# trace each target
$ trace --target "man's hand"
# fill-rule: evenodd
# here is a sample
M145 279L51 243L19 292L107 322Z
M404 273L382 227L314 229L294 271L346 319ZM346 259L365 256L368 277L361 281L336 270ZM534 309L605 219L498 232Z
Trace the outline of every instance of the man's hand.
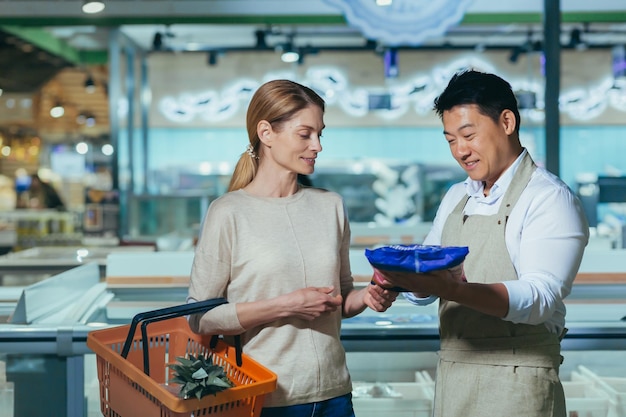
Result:
M386 289L393 289L400 288L413 293L422 298L431 295L435 295L445 298L445 294L448 289L457 285L462 282L466 282L462 264L449 269L438 270L427 273L401 272L374 269L373 282Z

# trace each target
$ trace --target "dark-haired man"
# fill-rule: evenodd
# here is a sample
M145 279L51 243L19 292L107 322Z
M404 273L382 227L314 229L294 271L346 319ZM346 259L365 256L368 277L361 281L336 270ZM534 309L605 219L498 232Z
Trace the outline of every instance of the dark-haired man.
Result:
M392 273L384 271L378 284L408 289L407 298L417 304L425 304L438 298L441 346L436 380L435 417L565 417L566 413L563 389L558 374L561 361L560 342L565 332L565 308L563 300L570 292L588 240L589 230L580 202L567 186L556 176L537 166L519 140L520 117L515 96L509 83L496 75L469 70L455 74L433 106L443 122L444 134L453 157L469 176L464 182L453 185L443 199L425 244L469 247L469 253L463 265L465 278L449 269L429 274Z

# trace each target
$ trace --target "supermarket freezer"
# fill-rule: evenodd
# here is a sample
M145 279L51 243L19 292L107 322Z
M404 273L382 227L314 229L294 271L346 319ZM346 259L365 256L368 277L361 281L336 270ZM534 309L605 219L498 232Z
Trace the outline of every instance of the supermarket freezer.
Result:
M175 279L166 281L138 275L142 271L159 270L170 278L183 276L189 272L192 253L155 253L111 254L134 272L111 267L117 278L109 282L100 280L99 266L93 262L74 268L22 289L18 295L14 289L0 287L0 295L4 301L2 309L11 322L0 325L0 353L6 361L6 380L14 385L14 415L53 415L84 416L91 411L85 392L93 387L92 353L86 346L87 333L95 329L127 323L138 312L184 303L187 292L186 282ZM341 335L354 375L366 375L358 369L360 361L352 361L350 357L366 356L368 365L383 361L386 368L406 366L401 362L404 354L411 355L424 353L432 359L439 345L436 304L426 307L417 307L399 299L386 313L365 312L355 318L344 320ZM568 333L563 341L563 352L605 351L613 356L623 354L626 343L626 285L621 283L576 286L568 301ZM167 282L161 285L148 285L150 281ZM123 276L128 277L129 285L123 285ZM171 270L159 265L159 260L167 264ZM391 378L389 371L383 378ZM43 401L31 401L39 397Z

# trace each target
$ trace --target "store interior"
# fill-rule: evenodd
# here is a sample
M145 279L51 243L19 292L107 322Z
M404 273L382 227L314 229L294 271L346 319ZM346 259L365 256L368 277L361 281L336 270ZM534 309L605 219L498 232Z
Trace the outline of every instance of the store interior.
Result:
M379 4L373 0L256 1L250 0L105 0L102 12L87 15L75 0L0 0L0 417L54 415L101 416L95 353L85 345L89 331L127 323L139 312L184 303L195 243L203 216L211 202L225 192L236 160L246 147L245 109L253 91L267 79L289 78L311 86L327 100L323 149L310 180L317 186L338 192L344 198L352 229L351 269L358 285L367 285L372 274L363 249L393 243L420 243L427 234L441 198L450 185L466 177L451 156L431 103L454 72L470 67L499 74L512 83L522 113L521 140L537 163L558 174L581 199L591 228L591 238L571 295L566 299L568 311L561 377L566 381L570 416L626 417L626 162L626 9L620 1L528 1L523 4L498 4L485 0L447 0L447 11L438 13L408 0ZM357 416L374 416L391 408L397 416L430 416L438 343L436 305L419 309L400 301L386 314L365 313L343 323L342 336L354 382ZM350 2L375 15L373 24L355 18Z

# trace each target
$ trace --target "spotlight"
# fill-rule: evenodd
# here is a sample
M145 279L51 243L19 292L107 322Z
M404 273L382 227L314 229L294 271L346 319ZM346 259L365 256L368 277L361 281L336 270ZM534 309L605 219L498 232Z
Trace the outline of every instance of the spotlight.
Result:
M217 51L209 51L208 55L207 60L209 66L216 66L218 61L218 55Z
M622 45L615 45L612 50L612 71L614 79L623 82L626 78L626 46Z
M156 32L153 38L153 40L152 44L153 50L161 50L163 46L163 36L160 32Z
M87 153L89 149L89 148L88 144L84 141L79 141L75 146L75 151L78 153L83 155Z
M568 45L570 48L574 48L578 50L582 50L586 49L587 45L586 44L582 38L582 31L578 28L573 28L570 33L570 39Z
M300 55L297 51L293 49L292 43L288 43L284 45L283 51L281 56L281 60L286 63L292 63L296 62L300 59Z
M103 146L102 144L101 150L102 154L106 155L104 156L109 156L113 154L114 152L114 147L110 144L104 144Z
M84 86L87 93L90 94L94 93L96 88L94 80L92 76L90 75L88 75L85 81Z
M87 127L91 127L95 126L96 122L96 119L94 115L92 114L88 114L87 116L86 114L85 124Z
M57 100L54 105L50 110L50 116L54 118L59 118L63 116L65 110L61 102Z
M87 14L94 14L99 13L103 11L105 7L104 1L84 0L83 3L82 7L82 11Z
M258 49L263 49L267 48L266 37L266 32L263 30L256 30L255 33L256 43L255 47Z
M398 53L397 49L393 48L385 49L384 56L384 70L385 78L396 78L399 72L398 65Z
M513 48L508 58L511 63L517 63L521 54L524 52L522 48L519 46L517 46Z

